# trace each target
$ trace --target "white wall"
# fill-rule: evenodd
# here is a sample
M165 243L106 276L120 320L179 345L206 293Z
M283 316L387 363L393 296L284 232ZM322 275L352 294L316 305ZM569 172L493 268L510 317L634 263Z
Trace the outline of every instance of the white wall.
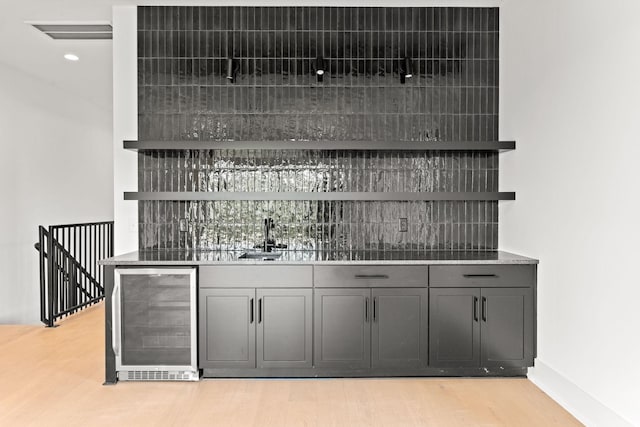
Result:
M605 3L574 0L504 0L501 9L500 138L517 140L517 150L501 156L501 190L516 190L517 201L500 203L500 248L539 258L539 347L537 367L531 371L531 379L588 425L640 425L640 269L640 88L640 27L637 22L640 6L637 0L613 0Z
M137 153L123 149L123 140L137 140L137 12L135 6L115 6L113 10L113 131L112 149L114 165L114 187L113 185L115 255L138 250L137 201L124 201L123 194L128 191L137 191Z
M112 185L111 113L70 95L52 85L31 77L5 64L0 63L0 204L0 323L39 323L39 275L38 256L32 245L38 240L38 225L109 220L113 218Z

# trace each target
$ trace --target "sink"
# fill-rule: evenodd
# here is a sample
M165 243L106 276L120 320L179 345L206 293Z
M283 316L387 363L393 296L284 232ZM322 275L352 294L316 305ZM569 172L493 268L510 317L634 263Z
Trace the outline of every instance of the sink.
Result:
M252 259L273 260L278 259L282 254L282 252L273 252L251 251L246 251L238 257L241 259Z

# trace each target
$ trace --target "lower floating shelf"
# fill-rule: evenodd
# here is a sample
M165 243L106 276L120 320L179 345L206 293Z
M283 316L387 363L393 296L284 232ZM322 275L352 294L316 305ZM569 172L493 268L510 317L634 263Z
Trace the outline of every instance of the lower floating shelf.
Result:
M143 200L148 201L152 200L175 201L232 201L253 200L257 201L266 200L303 201L492 201L515 200L515 192L197 192L124 192L124 200Z
M219 150L223 149L246 150L330 150L401 151L430 151L434 150L449 151L503 151L515 149L515 141L381 141L236 141L207 141L186 140L182 141L123 141L123 148L136 151L157 150Z

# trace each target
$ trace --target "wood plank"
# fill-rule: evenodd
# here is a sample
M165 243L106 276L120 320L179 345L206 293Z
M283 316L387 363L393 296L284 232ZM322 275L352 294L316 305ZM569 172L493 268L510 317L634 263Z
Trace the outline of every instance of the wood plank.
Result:
M179 382L173 383L131 382L108 386L102 386L104 367L104 302L60 322L58 328L45 328L41 326L0 326L0 358L4 368L0 376L0 425L43 425L54 426L87 425L96 426L137 425L310 426L418 426L431 425L454 426L485 425L552 426L577 426L581 424L527 379L484 378L472 379L424 378L264 380L203 380L197 383Z

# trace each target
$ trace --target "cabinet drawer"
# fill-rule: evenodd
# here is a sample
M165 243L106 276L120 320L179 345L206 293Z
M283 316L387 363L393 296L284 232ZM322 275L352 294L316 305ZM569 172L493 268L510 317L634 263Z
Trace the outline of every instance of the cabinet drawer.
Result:
M535 265L462 265L458 266L430 266L429 279L429 287L501 287L505 286L514 287L526 287L533 286L535 282Z
M428 282L428 266L393 266L371 265L362 265L360 266L314 266L314 286L319 287L393 287L399 286L406 287L413 287L426 286Z
M312 287L312 266L272 265L265 266L259 265L254 265L232 266L204 266L199 268L199 288L221 287L230 288L245 288L249 287L256 288L266 287L277 288L289 288L293 287L297 288Z

